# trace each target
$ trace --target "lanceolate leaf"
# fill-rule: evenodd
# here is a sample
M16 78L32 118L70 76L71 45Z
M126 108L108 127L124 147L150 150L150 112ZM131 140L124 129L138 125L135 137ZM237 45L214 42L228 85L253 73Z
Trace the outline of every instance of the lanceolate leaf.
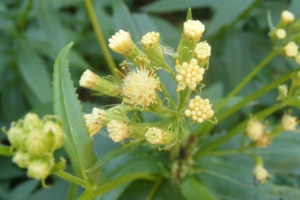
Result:
M189 200L200 199L211 200L215 200L215 199L202 184L201 184L193 177L187 177L182 183L180 187L181 191L182 194Z
M69 156L72 163L73 168L76 175L85 180L89 179L85 171L90 168L95 159L95 158L92 154L93 148L92 144L92 140L89 136L89 134L85 125L82 110L80 103L77 98L73 84L70 78L69 67L69 62L67 57L71 48L74 43L70 43L62 49L54 64L53 85L53 102L54 110L55 114L61 118L63 126L63 130L67 138L64 147ZM96 177L95 173L93 176Z

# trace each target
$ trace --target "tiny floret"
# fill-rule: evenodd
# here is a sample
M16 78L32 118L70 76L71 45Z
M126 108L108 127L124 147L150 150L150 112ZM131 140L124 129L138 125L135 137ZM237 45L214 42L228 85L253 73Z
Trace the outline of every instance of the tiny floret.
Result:
M99 79L98 76L89 70L86 70L81 77L79 83L81 87L89 88L90 89L94 89L96 85L96 83L98 80Z
M253 173L256 180L257 180L261 183L264 183L269 176L270 178L270 175L264 167L260 165L256 166L255 167Z
M176 75L176 79L178 82L178 86L177 91L183 90L184 89L188 86L189 87L193 90L195 90L196 86L199 82L203 80L203 75L205 71L204 68L200 68L197 63L197 60L195 59L190 59L192 60L188 63L184 62L181 66L177 60L176 63L176 70L178 73L177 77Z
M201 42L197 44L194 50L194 54L198 61L199 60L203 60L208 59L211 55L211 46L205 41L203 42Z
M185 110L185 115L188 117L192 118L192 120L196 122L201 123L205 120L210 118L214 115L214 111L212 110L212 106L209 101L209 99L203 99L199 96L198 95L194 97L196 98L190 100L188 109Z
M145 137L148 142L152 144L162 144L164 140L164 133L161 129L154 127L150 127L146 133L145 132Z
M277 29L275 33L276 37L279 39L284 39L286 36L286 31L283 29Z
M198 42L202 36L202 35L205 30L205 28L203 24L198 20L189 20L184 23L183 32L183 34L184 38L192 42Z
M150 71L146 70L143 65L142 65L140 69L130 70L127 75L123 80L122 89L124 98L124 102L130 103L132 106L139 105L143 106L143 109L147 108L150 104L155 102L156 96L156 90L160 90L160 83L159 79L154 77L155 73L154 69Z
M118 32L109 39L109 47L114 51L118 53L126 56L126 55L130 54L133 50L135 45L134 44L129 33L122 30L121 30Z
M85 123L88 128L88 132L89 131L91 137L97 133L102 127L102 115L104 111L104 110L96 108L93 108L92 114L85 114L84 116L85 120L86 118Z
M109 137L115 142L118 142L128 137L129 135L129 127L127 123L117 120L112 120L111 122L107 124L107 129L109 133Z
M287 131L295 131L297 126L299 122L298 123L297 118L292 116L288 114L284 114L284 115L281 122L282 128Z
M160 34L156 32L150 32L148 33L142 37L141 42L141 43L143 47L143 48L147 49L155 47L159 44L160 38Z
M265 127L260 121L253 117L253 118L250 119L248 123L246 128L246 132L248 136L251 140L256 141L260 140L264 134Z
M281 15L281 21L285 24L289 24L293 22L294 21L294 17L293 13L292 13L289 11L286 10L282 12Z
M286 56L291 57L295 57L298 53L298 45L294 42L289 42L284 48L284 52Z

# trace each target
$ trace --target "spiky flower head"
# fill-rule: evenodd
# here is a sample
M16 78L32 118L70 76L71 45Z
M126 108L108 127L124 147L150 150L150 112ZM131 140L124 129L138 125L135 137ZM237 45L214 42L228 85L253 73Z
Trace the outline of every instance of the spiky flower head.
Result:
M109 137L115 142L118 142L128 137L129 135L129 130L130 132L129 126L128 124L122 121L117 120L113 120L107 124L107 129L109 133Z
M191 59L191 60L189 63L183 62L181 66L178 61L177 59L176 64L176 70L178 73L177 77L176 75L176 79L178 82L178 86L177 91L183 90L184 88L188 86L189 87L193 90L195 89L198 83L202 80L203 80L203 75L205 71L204 69L199 67L196 59Z
M214 115L214 111L212 110L212 106L210 103L209 99L203 99L198 95L194 97L196 98L190 100L188 109L185 110L185 115L188 117L192 118L192 120L196 122L201 123L205 120L210 118Z
M160 34L157 32L148 32L147 34L142 37L141 42L143 49L148 49L156 47L159 44L160 40Z
M299 121L297 121L297 117L294 117L288 114L284 114L284 115L281 121L281 125L284 130L289 131L295 131L297 126L299 123Z
M189 20L185 22L184 23L183 28L183 32L182 34L185 39L190 41L193 42L198 42L202 36L202 35L205 30L205 28L203 24L198 20Z
M257 118L253 117L249 120L249 121L246 128L246 132L248 136L251 140L256 141L260 140L264 134L265 127Z
M122 87L123 94L124 98L123 101L128 103L132 105L132 106L139 105L143 106L143 109L147 108L150 104L155 102L156 96L156 90L160 90L160 83L159 78L155 78L155 71L153 70L149 70L151 71L146 70L142 64L140 69L131 70L129 67L129 71L130 70L127 74L127 76L123 75L124 77Z
M133 42L129 33L122 30L119 30L121 31L115 33L109 40L109 44L108 46L114 51L125 56L129 54L134 50L134 46L135 46Z
M260 183L264 183L269 176L270 178L270 175L265 168L261 165L256 165L253 171L253 172L255 179L259 181Z
M283 24L287 24L287 25L293 22L294 21L294 17L293 13L289 12L291 11L284 10L281 14L281 18L280 20Z
M277 29L275 33L276 38L280 39L284 39L286 36L286 31L283 29Z
M298 45L294 42L289 42L284 48L284 54L289 57L295 57L298 53Z
M146 133L145 132L145 137L148 142L152 144L170 144L174 142L175 140L175 135L172 131L166 130L161 130L160 128L154 127L149 127Z
M211 54L211 46L205 41L203 42L201 42L197 44L194 50L194 54L196 58L199 62L203 61L207 61L210 58Z

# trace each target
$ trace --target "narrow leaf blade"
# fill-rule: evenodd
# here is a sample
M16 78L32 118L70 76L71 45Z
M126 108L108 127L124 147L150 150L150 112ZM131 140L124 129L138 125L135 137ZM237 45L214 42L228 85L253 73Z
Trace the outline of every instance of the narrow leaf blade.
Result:
M72 163L73 168L76 175L85 180L89 179L85 171L91 166L95 158L92 154L93 148L92 144L92 140L89 136L87 129L85 125L81 106L71 80L69 70L69 62L67 58L73 43L68 43L61 51L55 62L54 66L53 83L53 101L54 113L60 117L62 121L63 126L63 130L67 137L66 142L64 146L66 151L69 156Z

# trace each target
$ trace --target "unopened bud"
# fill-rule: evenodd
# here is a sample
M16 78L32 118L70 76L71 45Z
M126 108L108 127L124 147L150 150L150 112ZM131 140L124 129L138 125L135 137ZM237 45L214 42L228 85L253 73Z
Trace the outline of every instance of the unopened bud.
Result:
M294 21L294 17L293 13L292 13L289 11L286 10L281 13L281 18L280 20L282 23L287 25L293 22Z
M297 117L294 117L288 114L284 114L284 115L281 121L282 128L287 131L295 131L297 126L300 123L297 121Z
M48 163L49 162L43 160L37 159L38 160L34 160L28 165L27 172L27 176L31 178L33 178L37 180L43 180L47 178L50 174L52 166L52 165Z
M48 142L52 144L50 144L51 148L51 152L55 152L53 151L62 147L64 141L63 140L63 132L61 126L59 124L55 123L52 121L47 121L44 125L43 130L43 134L45 134L49 136Z
M29 164L31 160L30 155L28 153L21 150L18 150L15 154L12 159L12 162L16 163L18 166L18 167L22 168L26 168Z
M152 144L170 144L174 143L176 139L176 135L171 131L167 130L162 130L156 127L150 127L145 134L145 137L148 142Z
M17 125L16 126L12 126L8 131L7 134L9 142L14 146L14 148L18 149L23 147L24 139L26 138L26 134L23 128L22 128Z
M23 124L24 122L24 127L27 131L30 130L31 130L40 126L41 125L41 121L38 116L38 115L33 113L29 113L25 115L24 121Z
M109 133L109 137L115 142L118 142L130 136L129 135L130 130L128 124L124 122L116 120L112 120L111 122L107 124L107 129Z
M46 153L52 153L51 150L51 136L50 138L47 134L43 133L42 129L35 129L31 131L30 132L26 139L25 144L27 151L31 156L36 157L41 157L45 156Z
M284 54L289 57L295 57L298 53L298 45L294 42L289 42L284 48Z
M256 119L258 118L251 118L248 123L246 128L246 132L248 136L251 140L256 141L260 140L264 134L265 126L258 120Z
M286 97L288 96L288 85L284 84L282 85L280 85L276 88L278 88L279 96L278 94L277 100L281 100Z

